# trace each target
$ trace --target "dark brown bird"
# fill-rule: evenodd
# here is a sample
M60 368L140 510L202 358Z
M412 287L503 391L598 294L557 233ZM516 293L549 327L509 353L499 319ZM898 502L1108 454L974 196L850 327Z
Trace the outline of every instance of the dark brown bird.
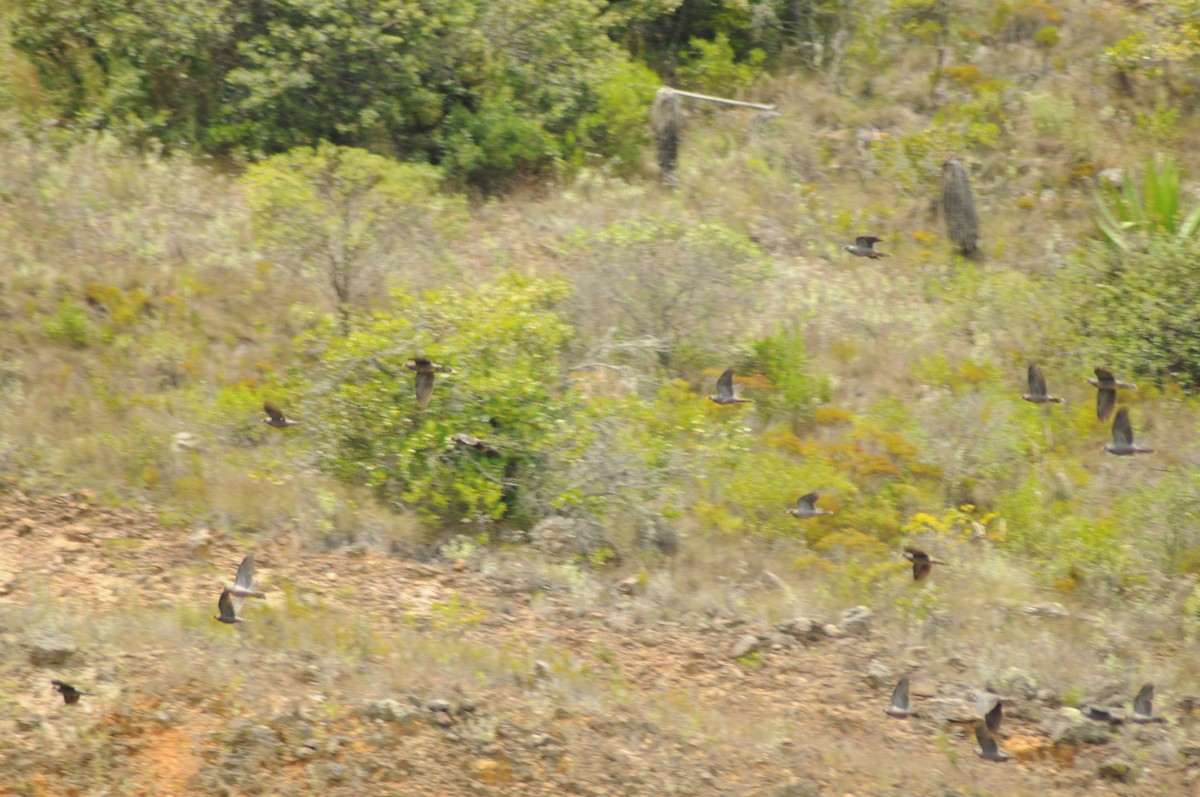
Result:
M436 373L452 373L453 369L449 366L436 364L425 358L415 358L405 363L405 367L415 372L415 390L418 407L422 409L426 408L431 398Z
M914 580L919 581L923 580L929 576L932 570L933 564L944 565L948 563L933 559L924 551L915 547L909 546L904 549L904 556L912 563Z
M264 401L263 408L267 416L260 421L276 428L284 428L298 424L298 421L287 418L280 408L275 404L269 401Z
M911 708L909 700L909 679L907 676L900 679L893 691L890 705L884 712L890 716L898 718L905 718L916 716L917 712Z
M254 582L254 575L255 565L252 553L244 558L237 571L233 588L229 589L230 594L236 598L252 597L261 599L265 599L265 593L256 590L257 586Z
M218 606L220 613L213 618L225 624L232 624L245 621L236 615L240 610L244 600L241 596L236 598L232 597L232 590L228 588L224 588L220 596Z
M887 254L874 249L874 244L883 240L872 236L858 236L854 245L845 245L843 249L857 256L873 259L878 259L889 256Z
M1030 364L1027 372L1029 392L1021 396L1024 400L1039 404L1050 403L1065 403L1061 397L1050 396L1047 391L1045 376L1041 367L1036 364Z
M1117 402L1117 389L1137 390L1136 386L1131 384L1121 382L1116 379L1112 371L1106 368L1096 367L1094 371L1097 379L1087 379L1088 383L1097 388L1097 416L1100 421L1106 421L1111 416Z
M1007 761L1010 757L999 750L995 736L989 728L985 720L981 719L976 721L975 728L975 734L979 747L975 750L978 755L985 760L997 762Z
M708 396L709 400L721 405L740 403L753 403L753 400L745 399L740 397L744 385L733 383L734 369L726 369L718 379L716 384L717 394Z
M1154 695L1154 684L1146 683L1141 688L1135 697L1133 703L1132 721L1140 724L1154 722L1163 722L1163 719L1154 717L1152 704Z
M1105 450L1109 453L1120 456L1154 453L1154 449L1142 448L1134 444L1133 431L1128 408L1123 407L1118 410L1112 426L1113 443L1105 443Z
M789 514L795 517L803 519L823 515L832 515L834 512L815 508L815 504L821 494L814 491L798 498L795 507L788 510Z
M83 695L94 696L94 694L80 691L71 685L57 679L52 679L51 682L55 690L61 694L64 700L65 704L72 705L77 704Z

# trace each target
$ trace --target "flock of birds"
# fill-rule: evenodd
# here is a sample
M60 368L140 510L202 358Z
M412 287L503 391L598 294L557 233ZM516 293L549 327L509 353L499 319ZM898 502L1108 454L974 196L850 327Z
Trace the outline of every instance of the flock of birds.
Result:
M237 569L232 587L223 587L218 600L218 613L213 619L225 624L244 622L240 614L246 598L264 599L267 595L258 589L254 578L255 566L252 554L245 557ZM1003 716L1003 699L989 692L979 698L979 713L983 716L975 722L976 754L985 760L998 762L1007 761L1010 757L999 749L997 739ZM1086 380L1097 389L1097 417L1103 422L1113 415L1119 389L1135 390L1136 386L1118 381L1110 369L1095 367L1096 378ZM453 369L424 358L415 358L405 363L405 368L413 371L416 402L424 410L431 401L436 373L453 373ZM1143 448L1135 444L1128 409L1123 406L1116 414L1112 427L1113 442L1105 444L1105 451L1118 456L1153 453L1153 449ZM1030 364L1027 372L1028 392L1020 397L1035 404L1064 403L1064 399L1049 394L1043 369L1038 364ZM716 393L707 397L719 406L754 402L741 396L744 385L734 383L734 371L731 367L722 373L716 383ZM895 685L886 714L899 719L919 716L910 704L909 679L906 675ZM923 581L931 574L933 565L947 565L917 547L906 546L902 555L912 564L913 581ZM1132 720L1138 723L1163 721L1153 716L1152 705L1154 686L1147 682L1134 698ZM805 519L834 513L815 506L821 494L815 491L801 496L787 513L797 518ZM869 236L861 236L843 248L857 256L878 259L888 255L873 248L881 239ZM300 422L288 417L278 405L266 400L262 422L274 428L287 428ZM94 696L56 678L50 682L68 705L78 704L81 696ZM455 434L452 439L459 445L487 454L495 452L485 441L467 434ZM1091 719L1113 723L1123 722L1120 712L1091 705L1084 713Z
M976 754L987 761L1000 762L1008 760L1009 756L999 749L997 738L1003 715L1003 700L995 694L986 694L980 697L979 712L982 716L975 724ZM1096 408L1097 417L1102 423L1112 416L1117 403L1117 390L1136 390L1136 386L1118 380L1109 368L1095 367L1095 378L1086 381L1097 389ZM1128 408L1122 407L1116 413L1112 426L1112 442L1105 444L1104 450L1112 455L1125 456L1154 453L1152 449L1135 444ZM1022 399L1036 404L1065 403L1063 398L1049 394L1043 369L1033 362L1027 369L1028 392L1021 395ZM707 398L720 406L754 402L741 396L743 385L734 383L734 369L726 369L718 379L715 393ZM884 712L890 716L904 719L918 715L909 702L909 678L903 676L893 689L890 706ZM913 581L923 581L931 574L933 565L947 565L917 547L906 546L902 555L912 564ZM1132 721L1138 723L1163 721L1153 716L1152 705L1154 685L1146 683L1134 698ZM821 493L814 491L801 496L787 513L797 518L805 519L834 513L815 507ZM858 256L878 259L887 255L873 248L881 239L861 235L854 245L845 245L844 249ZM1083 713L1091 719L1113 723L1123 722L1120 712L1090 705Z

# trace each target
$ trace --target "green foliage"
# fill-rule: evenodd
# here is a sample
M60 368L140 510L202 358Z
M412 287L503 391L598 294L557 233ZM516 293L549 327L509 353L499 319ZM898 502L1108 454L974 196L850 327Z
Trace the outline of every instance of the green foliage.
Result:
M1200 202L1183 217L1181 208L1182 194L1180 168L1171 160L1147 161L1140 194L1131 178L1126 175L1120 192L1112 191L1107 201L1102 193L1095 196L1100 213L1093 218L1102 239L1117 250L1128 251L1140 245L1146 238L1161 235L1173 235L1179 238L1193 237L1200 226Z
M341 477L368 485L387 498L403 502L431 518L481 515L498 519L512 512L521 491L538 475L533 464L566 433L572 398L557 394L559 354L571 331L554 308L566 297L565 284L508 275L468 292L446 291L421 297L395 296L396 306L347 336L336 335L328 322L305 339L316 369L313 379L316 413L325 420L320 428L319 454L321 466ZM438 375L432 402L424 412L417 408L413 394L413 375L401 365L417 353L453 367L456 373ZM482 437L500 453L493 458L457 447L450 437L459 432Z
M57 343L77 348L87 348L92 338L87 310L75 303L70 297L62 297L54 314L44 318L43 329L46 337Z
M445 235L465 218L464 200L439 193L440 171L425 164L402 164L359 149L340 147L324 142L315 148L302 147L267 159L250 167L241 181L250 207L255 234L261 245L289 265L324 283L343 312L370 286L370 278L387 266L403 266L421 252L437 251Z
M679 67L677 75L681 84L693 90L727 96L736 95L739 90L749 87L760 71L767 55L761 50L756 48L749 51L744 60L736 61L735 53L730 43L728 35L723 32L717 34L714 40L692 39L689 43L690 52Z
M623 338L645 341L652 346L662 366L670 365L679 348L685 344L695 349L731 344L741 336L740 322L753 312L758 284L772 272L763 252L745 236L715 222L687 224L657 217L614 224L600 231L579 233L571 238L576 264L576 320L581 329L598 336L615 327Z
M754 343L754 366L771 382L773 389L758 398L757 409L773 416L785 418L794 425L811 420L816 403L828 401L830 389L827 382L811 377L808 372L808 360L802 332L796 329L774 333Z

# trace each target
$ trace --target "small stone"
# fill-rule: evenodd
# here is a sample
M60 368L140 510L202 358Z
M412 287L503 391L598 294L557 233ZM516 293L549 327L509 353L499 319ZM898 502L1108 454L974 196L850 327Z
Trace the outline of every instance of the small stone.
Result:
M477 703L473 700L469 698L462 698L457 701L455 713L462 714L472 713L476 711L477 707Z
M434 712L450 713L452 709L452 705L449 701L442 699L430 699L426 704L426 708Z
M839 625L842 631L851 636L864 636L870 632L873 617L873 613L868 607L860 605L846 610L841 614Z
M806 617L798 617L790 621L776 625L777 631L800 640L814 642L819 640L823 634L821 626L817 621Z
M868 664L864 676L864 680L871 688L878 688L892 683L894 679L894 674L892 669L880 660L873 660Z
M492 785L507 783L512 780L512 770L506 763L488 759L476 759L471 765L472 778Z
M758 637L752 634L746 634L738 639L729 650L729 658L738 659L758 650L759 646L759 641Z
M22 731L31 731L40 727L43 721L43 717L38 714L27 714L16 719L16 727Z
M316 755L316 749L305 745L297 745L293 750L293 757L299 760L305 760L311 758Z
M619 581L616 585L616 591L620 594L628 596L634 595L637 590L638 585L638 581L636 577L629 577Z
M1122 783L1129 783L1135 781L1138 773L1134 765L1120 757L1114 757L1106 760L1098 768L1098 776L1105 780Z
M1069 616L1069 612L1061 603L1053 602L1044 603L1024 606L1023 612L1031 616L1053 618L1064 618Z
M47 633L30 639L27 643L30 661L33 665L41 667L58 667L63 665L77 652L77 648L69 639L54 633Z
M23 537L31 534L34 530L36 526L35 522L29 518L20 518L15 525L15 532L17 537Z
M1103 744L1111 739L1111 731L1108 724L1091 720L1076 708L1064 707L1045 718L1043 723L1054 743L1076 744L1080 743Z
M839 639L847 635L835 624L831 623L827 623L820 627L823 635L831 639Z
M207 549L211 544L213 540L212 533L207 529L199 529L187 538L186 545L191 552L195 554L200 553Z
M394 722L407 725L415 723L417 715L411 710L394 700L386 699L372 702L366 709L366 716L386 722Z
M468 566L467 560L463 558L458 558L453 563L452 567L455 572L462 572L466 570Z

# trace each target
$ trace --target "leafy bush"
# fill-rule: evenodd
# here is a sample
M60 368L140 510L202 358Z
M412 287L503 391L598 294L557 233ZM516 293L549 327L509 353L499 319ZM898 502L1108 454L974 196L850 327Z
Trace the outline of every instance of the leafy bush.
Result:
M322 467L341 477L371 486L385 498L405 503L431 519L483 515L497 520L513 512L522 491L537 477L536 461L568 431L573 398L559 392L559 355L571 332L556 308L568 293L565 283L506 275L466 293L449 290L417 297L396 295L394 307L346 337L338 335L330 322L304 338L313 363L312 385L314 413L325 419L319 429L318 457ZM456 373L438 375L431 404L423 411L416 406L412 374L402 364L416 354L453 367ZM450 438L459 432L481 437L497 451L494 457L458 447Z
M1182 238L1193 237L1200 226L1200 203L1191 209L1186 217L1182 216L1181 203L1182 198L1181 175L1178 165L1170 161L1147 161L1140 194L1129 175L1125 175L1120 192L1111 192L1111 206L1102 193L1095 196L1100 212L1093 220L1103 239L1111 246L1121 250L1130 250L1147 236L1172 235Z

